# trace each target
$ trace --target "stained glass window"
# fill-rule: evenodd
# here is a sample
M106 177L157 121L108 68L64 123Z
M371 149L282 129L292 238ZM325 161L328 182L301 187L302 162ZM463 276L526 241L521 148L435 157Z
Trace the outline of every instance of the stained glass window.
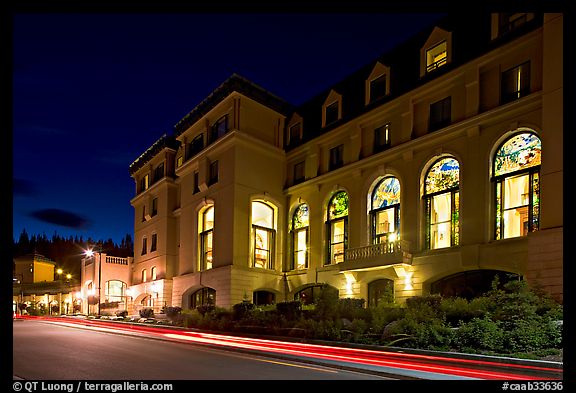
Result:
M453 158L444 158L437 161L429 170L425 182L425 190L426 194L429 194L445 190L459 186L459 164L457 160Z
M348 214L348 194L344 191L340 191L333 196L330 201L328 208L328 219L330 220L347 216Z
M309 209L307 204L300 204L296 209L293 216L293 229L297 229L301 228L306 227L309 225Z
M523 133L515 136L505 142L497 152L494 161L494 175L498 176L531 167L536 166L541 164L541 141L535 134L529 133Z
M372 198L372 209L377 209L389 206L400 203L400 184L397 178L393 177L388 177L381 181L376 188L373 193Z

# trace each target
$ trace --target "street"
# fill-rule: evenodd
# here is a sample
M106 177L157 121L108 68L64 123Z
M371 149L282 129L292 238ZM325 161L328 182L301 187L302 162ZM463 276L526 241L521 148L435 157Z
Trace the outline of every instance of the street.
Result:
M156 340L137 336L130 336L66 326L32 320L15 320L13 332L13 373L15 378L35 380L328 380L369 380L384 379L380 376L346 371L291 361L280 360L242 353L200 347L183 343Z

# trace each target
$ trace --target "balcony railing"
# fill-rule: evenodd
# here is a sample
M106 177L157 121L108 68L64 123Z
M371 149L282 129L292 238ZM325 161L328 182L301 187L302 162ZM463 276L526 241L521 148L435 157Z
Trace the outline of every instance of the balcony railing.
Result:
M128 265L128 259L126 258L110 256L106 256L105 261L105 263L117 264L124 265Z
M401 252L401 241L395 241L393 242L385 242L377 244L362 247L347 249L345 253L345 260L352 260L365 259L370 258L377 257L388 254L399 253Z

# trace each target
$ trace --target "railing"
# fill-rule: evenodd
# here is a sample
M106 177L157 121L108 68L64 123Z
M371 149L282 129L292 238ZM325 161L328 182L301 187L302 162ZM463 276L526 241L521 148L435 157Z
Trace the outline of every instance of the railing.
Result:
M393 242L385 242L377 244L361 247L349 249L345 250L345 260L351 260L371 258L387 254L397 253L401 252L401 248L400 241Z
M427 72L430 72L444 65L447 61L447 57L445 57L441 59L428 65L427 66Z
M110 256L106 256L105 262L108 263L124 265L128 265L128 259L126 258L116 257Z

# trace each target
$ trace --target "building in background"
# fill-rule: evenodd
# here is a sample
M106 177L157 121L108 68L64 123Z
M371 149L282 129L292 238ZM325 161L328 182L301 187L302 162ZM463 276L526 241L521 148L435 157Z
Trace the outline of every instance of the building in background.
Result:
M563 290L563 14L506 13L449 16L296 108L239 75L233 75L175 125L173 134L163 136L129 166L135 185L134 261L130 279L121 279L132 291L132 310L151 306L157 313L164 305L192 308L203 305L229 307L246 299L261 304L297 299L311 303L321 288L332 288L340 297L365 298L369 307L390 299L401 302L410 297L428 293L473 297L488 289L496 275L502 280L525 279L562 300Z
M57 267L57 263L46 257L36 253L21 256L13 259L13 313L24 313L29 312L53 315L70 314L81 311L80 306L81 301L79 295L79 278Z

